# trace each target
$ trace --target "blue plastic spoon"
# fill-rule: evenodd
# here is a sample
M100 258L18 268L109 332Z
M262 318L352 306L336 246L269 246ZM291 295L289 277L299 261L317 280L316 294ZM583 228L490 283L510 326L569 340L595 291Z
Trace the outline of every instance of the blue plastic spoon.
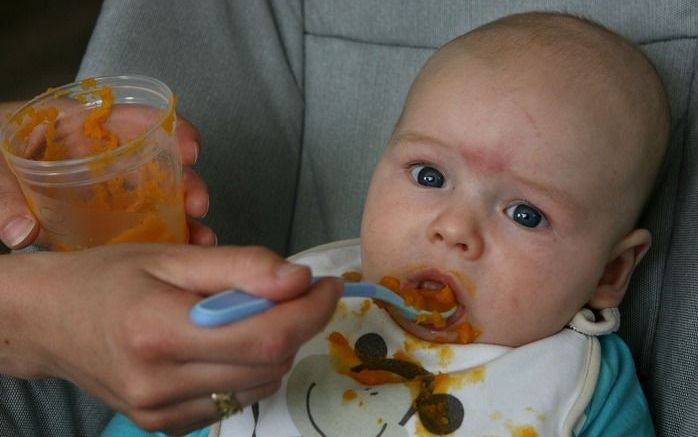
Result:
M238 289L231 289L216 294L206 298L196 304L190 311L190 319L199 326L212 327L239 321L264 311L275 305L274 301L255 296ZM354 297L378 299L391 305L397 309L405 319L416 321L418 315L431 315L430 311L419 310L406 304L401 296L380 285L367 282L344 282L343 297ZM444 319L449 317L456 311L455 307L440 313Z

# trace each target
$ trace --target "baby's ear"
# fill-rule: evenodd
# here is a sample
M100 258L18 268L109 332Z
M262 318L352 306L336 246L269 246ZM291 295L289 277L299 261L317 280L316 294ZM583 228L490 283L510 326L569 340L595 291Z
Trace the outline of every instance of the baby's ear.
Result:
M617 307L623 299L633 272L650 247L651 243L651 234L645 229L635 229L624 237L614 248L609 261L606 265L602 276L593 295L588 303L589 308L600 309Z

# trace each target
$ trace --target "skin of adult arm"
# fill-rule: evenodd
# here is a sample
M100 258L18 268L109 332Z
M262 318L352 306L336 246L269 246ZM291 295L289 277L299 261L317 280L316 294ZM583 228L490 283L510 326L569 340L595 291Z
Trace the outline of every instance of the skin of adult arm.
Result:
M248 405L275 392L300 346L323 327L334 311L341 292L339 281L327 278L312 285L310 271L305 267L290 264L267 249L256 247L204 247L180 245L133 245L123 244L65 253L46 252L0 256L0 373L24 378L57 377L69 380L128 416L141 428L179 434L204 426L218 419L209 393L234 391L240 404ZM188 311L201 297L232 287L240 288L283 303L253 318L219 328L201 328L188 321Z
M144 429L180 434L215 421L218 417L210 397L210 392L234 390L238 400L244 405L270 395L276 390L298 347L326 322L333 311L338 295L330 280L309 288L309 273L306 268L283 269L288 264L270 251L259 248L203 248L163 245L119 245L71 253L41 253L0 256L0 373L23 378L54 376L69 380L128 416ZM281 318L273 321L266 315L229 327L213 330L195 327L188 321L188 310L201 296L232 287L240 287L287 303L270 312ZM215 233L192 218L204 216L208 209L208 190L202 180L190 169L199 154L200 139L196 129L180 116L177 126L177 137L184 166L185 208L189 216L190 242L203 245L216 245ZM16 180L4 162L0 159L0 234L9 221L18 216L34 219L25 202ZM36 227L17 244L8 244L14 249L31 243L38 232ZM17 107L18 103L1 107L5 113ZM287 275L276 275L276 268L287 271ZM260 340L259 332L268 334Z

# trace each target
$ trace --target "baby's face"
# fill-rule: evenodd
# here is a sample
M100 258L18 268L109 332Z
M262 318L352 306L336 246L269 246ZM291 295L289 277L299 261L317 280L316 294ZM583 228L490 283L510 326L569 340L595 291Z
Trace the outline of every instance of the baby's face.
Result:
M456 293L460 309L448 321L450 327L466 321L481 332L476 342L518 346L559 332L589 300L603 274L619 235L616 205L624 162L609 152L615 140L610 115L599 112L593 99L581 97L552 74L534 73L523 75L513 71L504 74L472 61L437 63L424 73L412 89L402 119L374 173L364 213L361 236L364 274L367 280L377 281L391 275L412 286L433 286L446 282ZM427 340L449 334L398 319L407 330Z

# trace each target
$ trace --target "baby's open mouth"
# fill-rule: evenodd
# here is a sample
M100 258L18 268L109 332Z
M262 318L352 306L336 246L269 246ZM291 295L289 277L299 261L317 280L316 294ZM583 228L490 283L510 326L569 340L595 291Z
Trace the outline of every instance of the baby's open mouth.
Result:
M449 285L437 280L422 280L409 283L402 287L399 286L399 282L393 278L385 278L381 282L382 285L386 286L402 297L406 304L422 312L417 315L416 324L437 329L444 329L447 325L447 321L456 309L458 303L452 289Z
M379 282L401 296L407 305L423 312L418 316L416 321L404 318L399 311L389 307L387 309L390 314L403 329L424 340L442 343L452 343L465 344L473 342L481 332L464 319L466 308L457 300L458 285L451 282L449 277L432 269L421 272L408 279L402 287L398 279L391 277L385 277Z
M447 323L443 313L455 308L457 304L453 290L447 285L437 281L427 280L419 283L416 288L411 290L407 289L403 290L411 297L404 297L408 304L420 310L429 311L428 314L417 315L416 323L422 325L431 326L438 329L444 328Z

